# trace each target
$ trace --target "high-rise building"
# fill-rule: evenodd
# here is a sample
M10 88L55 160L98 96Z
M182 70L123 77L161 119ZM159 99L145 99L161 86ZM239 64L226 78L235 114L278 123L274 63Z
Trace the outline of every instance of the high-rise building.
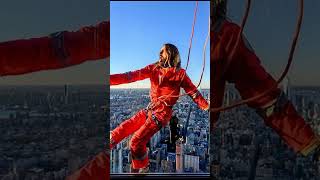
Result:
M176 154L174 153L170 153L169 151L167 158L167 165L166 163L168 170L167 168L168 172L176 172L173 170L177 169L173 166L176 164Z
M111 150L110 157L110 170L112 173L116 172L116 168L117 164L115 163L117 158L116 149L112 149L114 150Z
M122 152L121 143L119 143L116 148L112 150L111 156L110 160L111 158L111 172L115 173L119 173L123 172L123 165L122 161L123 163L123 159Z
M155 171L155 172L159 172L160 162L161 158L160 160L160 156L161 148L156 148L158 149L150 153L149 158L150 156L149 160L150 158L150 163L153 167Z
M156 134L153 134L155 135L151 138L150 143L150 148L151 150L155 150L156 146L160 143L161 139L161 134L159 130Z
M191 168L192 169L194 173L199 172L199 156L187 155L188 154L184 155L184 168L190 169L188 168Z
M177 141L176 148L176 172L181 173L183 172L184 168L184 159L183 161L184 155L183 157L184 153L183 154L184 150L184 145L181 141Z
M282 85L282 89L283 91L286 95L289 100L291 100L291 83L289 77L287 77L283 80Z
M314 107L315 118L319 118L320 113L320 109L318 104L315 104Z
M118 168L117 172L120 173L124 172L123 171L123 165L122 161L123 163L122 149L119 149L118 152Z
M68 85L64 85L64 100L65 104L68 104Z
M303 95L297 94L295 97L295 102L296 108L300 115L301 114L302 114L304 110L306 105L305 104L305 99Z

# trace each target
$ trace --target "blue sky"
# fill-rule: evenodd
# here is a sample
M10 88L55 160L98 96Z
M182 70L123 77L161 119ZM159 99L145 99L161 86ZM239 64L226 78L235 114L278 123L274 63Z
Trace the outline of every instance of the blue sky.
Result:
M184 68L186 64L194 13L196 2L119 2L111 1L110 7L111 39L110 74L121 73L142 68L154 62L158 59L160 49L164 43L168 42L176 45L179 49L182 61L182 67ZM208 31L209 5L209 1L205 2L199 2L191 53L189 65L187 72L194 83L197 84L200 78L203 58L203 47ZM206 51L206 67L204 77L202 81L201 88L208 88L210 71L209 64L209 59L210 55L209 50L209 42ZM123 86L114 86L112 87L133 88L149 87L149 79L144 81L133 83Z
M287 62L289 50L295 29L298 13L298 5L299 0L261 0L257 1L252 1L252 5L245 30L246 37L248 38L256 53L260 58L263 65L276 79L278 79L284 68ZM308 0L304 2L304 16L300 36L295 53L292 66L289 72L289 77L292 84L295 85L320 86L320 73L319 69L320 65L320 49L319 45L320 37L320 27L319 18L320 0ZM235 22L240 24L245 9L246 1L241 1L235 0L229 2L228 16Z

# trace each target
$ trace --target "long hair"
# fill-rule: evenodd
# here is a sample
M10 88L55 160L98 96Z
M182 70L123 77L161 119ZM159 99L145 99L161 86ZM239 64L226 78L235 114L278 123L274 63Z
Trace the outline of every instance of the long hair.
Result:
M222 19L226 19L227 9L227 0L211 0L210 3L211 11L210 9L211 13L210 11L211 20L213 23L217 22L217 21Z
M174 67L179 68L181 67L181 63L180 54L177 47L174 45L169 43L165 43L167 44L164 44L164 46L168 54L168 58L167 59L164 63L163 66L166 67Z

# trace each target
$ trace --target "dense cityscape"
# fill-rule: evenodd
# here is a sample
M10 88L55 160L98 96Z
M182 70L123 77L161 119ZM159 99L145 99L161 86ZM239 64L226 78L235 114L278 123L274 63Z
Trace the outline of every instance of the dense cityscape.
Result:
M102 151L105 146L106 118L106 106L107 94L105 86L101 85L80 86L63 85L59 86L4 86L0 87L0 130L1 134L0 139L0 180L59 180L64 178L75 171L98 153Z
M209 152L208 148L209 134L209 112L200 110L195 103L193 103L191 98L187 96L184 96L179 99L177 104L173 107L174 113L179 120L178 127L180 134L187 134L183 137L186 137L184 141L179 141L175 144L170 143L169 138L169 125L161 129L158 133L154 135L149 144L150 173L209 173ZM110 126L111 130L120 124L120 123L134 115L138 110L146 108L149 102L150 102L148 89L112 89L110 95ZM129 173L131 160L129 147L128 144L130 137L121 142L111 152L111 173ZM209 90L201 90L201 94L207 99L208 99Z
M58 180L75 171L96 154L104 149L106 122L106 88L102 86L56 86L0 87L0 117L2 134L0 138L0 180L32 179ZM215 129L212 133L209 151L209 113L199 109L189 96L182 96L173 109L179 120L178 126L180 134L185 134L185 141L173 145L169 143L169 125L164 128L152 138L149 144L150 172L155 173L210 173L218 179L246 179L253 176L257 179L318 179L320 166L312 162L312 156L304 157L293 152L279 137L271 128L267 127L253 109L243 106L222 113ZM126 119L130 117L139 110L146 107L149 102L149 89L112 89L110 96L110 128L113 129ZM320 88L312 87L293 87L289 84L283 88L289 98L295 106L298 112L315 131L320 135ZM111 151L111 164L110 169L112 173L126 173L130 171L130 151L128 147L129 137L117 145L115 149ZM232 85L229 85L225 94L225 105L229 104L241 98L238 93ZM210 90L201 90L206 99Z

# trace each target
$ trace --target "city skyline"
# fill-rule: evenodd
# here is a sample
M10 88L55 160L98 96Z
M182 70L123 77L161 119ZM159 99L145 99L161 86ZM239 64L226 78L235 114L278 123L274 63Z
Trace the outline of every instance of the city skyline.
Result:
M92 86L69 86L65 85L56 87L30 86L23 88L15 88L7 87L0 88L0 120L1 124L0 128L3 133L0 139L0 152L2 155L0 158L0 179L5 179L9 180L22 179L46 180L63 179L74 172L81 167L93 157L105 148L105 128L107 124L105 111L105 103L106 99L104 86L92 88Z

